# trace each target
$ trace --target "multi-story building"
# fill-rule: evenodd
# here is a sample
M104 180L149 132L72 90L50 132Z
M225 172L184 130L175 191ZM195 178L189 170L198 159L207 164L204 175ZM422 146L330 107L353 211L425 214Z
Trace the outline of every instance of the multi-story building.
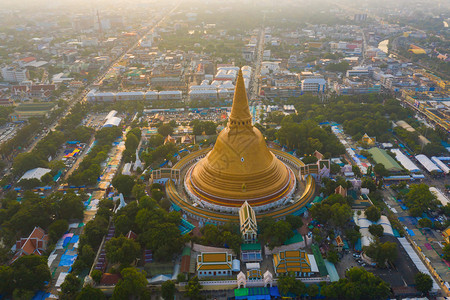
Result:
M326 80L322 78L307 78L301 81L301 87L303 92L325 92L326 88Z
M29 75L27 70L26 69L18 68L14 66L9 66L2 68L2 76L4 80L4 81L11 82L20 82L25 81L29 79Z

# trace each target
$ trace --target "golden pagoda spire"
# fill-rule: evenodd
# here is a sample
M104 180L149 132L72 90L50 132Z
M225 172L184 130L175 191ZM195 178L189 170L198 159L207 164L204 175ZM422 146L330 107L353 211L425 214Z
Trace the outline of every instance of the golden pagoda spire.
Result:
M238 77L236 83L235 90L231 112L228 125L232 127L236 125L247 125L251 126L252 117L250 113L246 90L245 87L242 70L239 69Z

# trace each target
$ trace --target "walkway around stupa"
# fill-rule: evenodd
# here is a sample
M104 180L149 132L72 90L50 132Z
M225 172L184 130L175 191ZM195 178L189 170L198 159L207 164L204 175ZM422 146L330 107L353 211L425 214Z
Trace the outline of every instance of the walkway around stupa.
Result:
M238 214L233 214L206 209L196 206L184 199L177 190L177 187L172 180L168 180L166 187L166 192L168 197L172 202L174 204L180 207L182 211L191 217L205 222L218 223L239 222ZM315 181L312 176L308 176L305 181L305 189L300 197L293 203L289 203L284 206L257 214L257 219L260 220L264 217L270 217L276 219L280 219L299 210L312 201L315 195ZM294 173L298 174L299 168L304 165L303 162L294 156L280 150L270 149L270 151L291 168ZM172 169L178 169L181 171L195 161L204 156L212 149L210 148L205 148L187 155L174 165Z

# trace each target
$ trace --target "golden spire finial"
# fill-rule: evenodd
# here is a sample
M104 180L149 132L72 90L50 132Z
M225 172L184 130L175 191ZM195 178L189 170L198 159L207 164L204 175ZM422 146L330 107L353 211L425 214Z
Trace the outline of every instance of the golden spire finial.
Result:
M240 68L239 71L236 83L235 90L231 112L229 120L229 125L252 125L251 123L252 117L250 113L244 81L242 71Z

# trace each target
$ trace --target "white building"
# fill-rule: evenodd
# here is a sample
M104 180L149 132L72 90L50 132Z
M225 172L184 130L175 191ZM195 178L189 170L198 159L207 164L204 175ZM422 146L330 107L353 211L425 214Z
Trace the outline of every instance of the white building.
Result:
M213 89L215 90L192 90L189 92L189 96L190 100L203 99L217 99L218 94L217 90Z
M4 81L11 82L20 82L28 80L29 77L28 72L26 69L17 68L13 66L8 66L3 68L2 69L2 76L4 80Z
M27 171L19 180L19 182L22 180L27 180L36 179L40 180L42 177L43 176L48 173L51 172L51 169L43 168L39 168L41 167L33 169Z
M182 92L180 91L162 91L160 92L159 93L159 99L162 100L182 100Z
M121 122L121 118L117 117L112 117L108 119L103 126L103 128L110 127L115 127L119 126Z
M132 92L120 92L116 93L116 101L120 101L137 100L143 100L144 98L144 92L134 91Z
M434 172L442 173L442 170L432 161L426 156L422 154L418 154L420 155L416 155L415 157L417 160L429 173Z
M147 91L144 96L145 100L157 100L158 98L158 92L156 91Z
M347 77L354 76L369 76L369 69L365 68L354 68L356 69L348 70L347 69L346 75Z
M301 87L303 92L325 92L326 88L326 80L322 78L307 78L301 81Z

